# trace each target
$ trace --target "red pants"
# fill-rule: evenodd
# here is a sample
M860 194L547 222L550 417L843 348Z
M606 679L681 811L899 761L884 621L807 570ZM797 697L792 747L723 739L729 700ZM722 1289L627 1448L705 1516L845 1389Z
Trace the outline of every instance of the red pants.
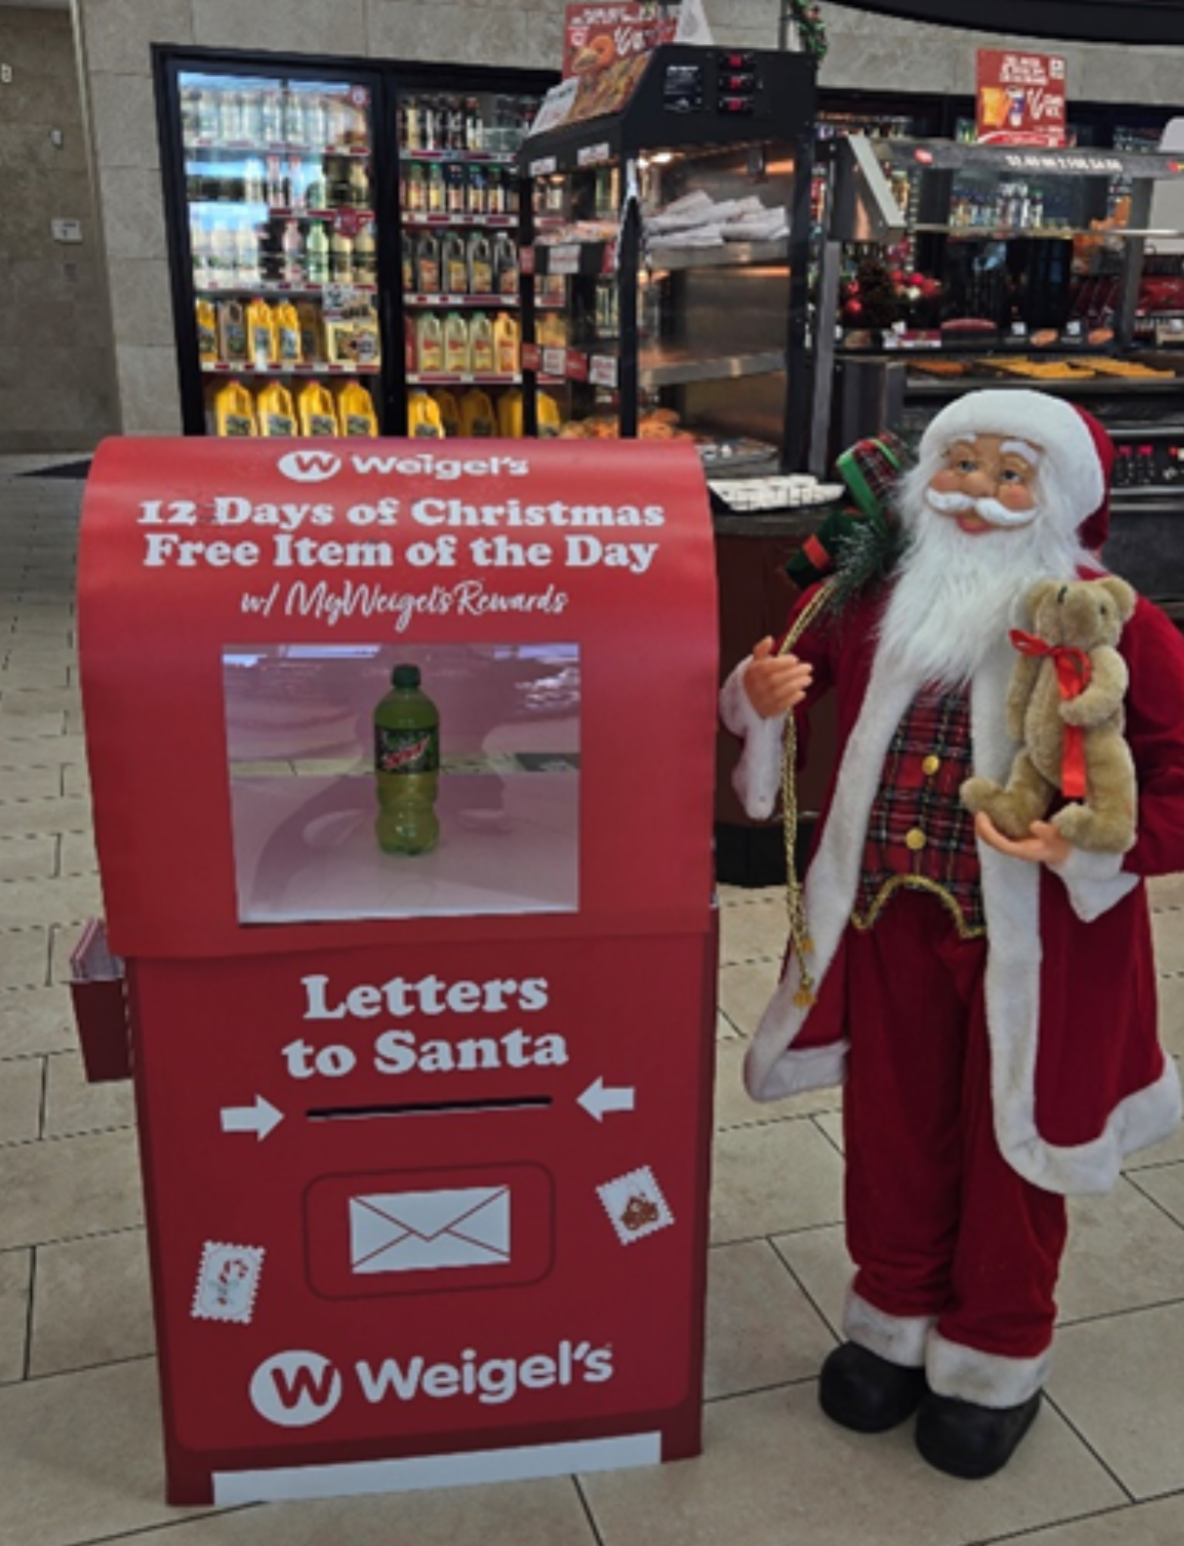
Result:
M1056 1312L1054 1292L1067 1229L1065 1199L1027 1183L1003 1160L994 1137L983 983L987 942L960 940L948 911L936 897L903 890L895 895L871 930L848 935L848 1002L851 1045L844 1111L848 1248L857 1268L853 1292L883 1316L933 1319L938 1336L964 1348L1006 1359L1031 1359L1048 1351Z

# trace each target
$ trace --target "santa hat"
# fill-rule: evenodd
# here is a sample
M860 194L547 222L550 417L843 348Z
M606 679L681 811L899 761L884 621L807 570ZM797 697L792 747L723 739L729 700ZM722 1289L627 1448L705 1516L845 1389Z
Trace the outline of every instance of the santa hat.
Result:
M1093 552L1100 548L1109 531L1109 481L1115 453L1107 431L1093 415L1049 394L1024 389L988 390L970 392L949 404L929 423L920 443L921 462L941 456L947 447L959 439L972 439L978 434L1007 436L1028 443L1043 452L1049 475L1066 500L1080 544Z

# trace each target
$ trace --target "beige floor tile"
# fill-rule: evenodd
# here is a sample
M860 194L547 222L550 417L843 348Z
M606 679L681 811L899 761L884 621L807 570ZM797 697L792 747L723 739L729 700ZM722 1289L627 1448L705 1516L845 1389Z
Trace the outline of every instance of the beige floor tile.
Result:
M7 988L43 987L48 985L50 978L49 931L43 928L0 930L0 987Z
M723 966L757 960L771 960L779 963L784 952L787 934L785 903L762 897L755 901L725 905L721 910L720 960Z
M10 735L18 734L31 737L50 739L64 734L67 729L67 710L50 711L34 710L16 706L0 697L0 733Z
M855 1435L829 1424L818 1410L813 1383L715 1403L708 1407L703 1458L675 1466L587 1477L581 1482L604 1546L899 1546L964 1546L1124 1502L1120 1489L1054 1411L1046 1410L1004 1474L972 1485L932 1472L914 1451L908 1426L877 1438Z
M1184 1228L1184 1163L1175 1163L1141 1169L1131 1182L1168 1213ZM1174 1296L1184 1299L1184 1273L1177 1280L1177 1290Z
M794 1230L837 1221L841 1215L841 1159L808 1119L773 1123L755 1128L737 1128L716 1135L712 1197L712 1241L719 1244Z
M846 1248L843 1226L838 1224L776 1237L771 1242L791 1270L836 1336L841 1338L843 1311L848 1288L855 1271Z
M102 911L102 895L97 874L45 879L12 879L0 885L0 931L13 928L46 925L69 920L82 922Z
M0 1145L28 1142L40 1138L44 1080L44 1061L40 1057L0 1060Z
M1066 1327L1060 1332L1048 1392L1084 1439L1137 1499L1184 1489L1184 1446L1181 1442L1181 1392L1184 1388L1184 1303Z
M1077 1519L1070 1523L1010 1538L1007 1546L1178 1546L1184 1539L1184 1494L1173 1497L1124 1507L1091 1519Z
M63 663L43 664L37 658L37 651L22 650L21 653L27 663L17 663L0 666L0 691L9 688L21 687L41 689L65 688L71 686L70 668Z
M1153 909L1176 907L1184 909L1184 873L1153 878L1147 882L1150 902Z
M1184 1228L1178 1227L1129 1180L1122 1180L1110 1196L1074 1199L1070 1205L1070 1234L1057 1297L1063 1322L1112 1314L1184 1297ZM1150 1190L1147 1183L1161 1171L1142 1172L1138 1185ZM1181 1195L1184 1203L1184 1166L1180 1166Z
M88 799L59 797L54 799L40 799L0 803L0 836L38 834L89 830L91 823L91 807ZM41 760L44 761L46 741L42 741Z
M83 764L68 762L63 766L62 792L66 797L89 799L91 795L91 786L88 768Z
M53 835L0 838L0 887L11 881L44 880L53 876L57 870L59 851L59 839Z
M78 1047L69 991L59 987L5 988L8 978L6 970L0 965L0 1056L9 1057L65 1050ZM4 961L2 937L0 938L0 962Z
M836 1090L820 1090L774 1102L756 1102L744 1088L742 1072L748 1041L737 1038L718 1044L715 1104L716 1127L720 1129L742 1126L755 1126L837 1109L842 1095Z
M1157 980L1160 1037L1166 1049L1177 1055L1184 1054L1184 973L1172 976L1160 975Z
M716 1042L727 1041L739 1041L739 1034L728 1019L721 1012L716 1015Z
M385 1496L272 1505L224 1512L136 1535L127 1546L597 1546L596 1538L573 1480L558 1479Z
M55 762L48 765L25 767L0 767L0 803L15 800L58 798L62 791L62 769Z
M0 1249L97 1234L133 1227L142 1223L141 1181L135 1139L132 1132L114 1132L9 1146L0 1150Z
M93 835L89 832L64 832L60 838L59 869L58 873L63 876L95 873L98 869L98 864Z
M706 1394L708 1399L747 1392L812 1377L833 1343L832 1334L775 1252L764 1240L713 1247L709 1257L707 1320Z
M0 1384L23 1379L25 1374L25 1358L29 1318L29 1300L32 1278L32 1252L22 1249L0 1253Z
M117 1081L89 1084L86 1079L81 1054L74 1052L65 1052L47 1058L44 1136L48 1138L134 1126L135 1114L133 1087L130 1081Z
M37 1247L29 1375L36 1377L149 1355L155 1348L147 1246L143 1229Z
M1184 973L1184 911L1174 909L1167 911L1152 913L1152 926L1157 970L1163 973Z
M155 1362L142 1360L0 1388L0 1540L18 1546L69 1546L114 1538L186 1517L165 1504L159 1404Z
M719 974L718 1002L720 1010L726 1015L742 1036L750 1036L755 1029L776 987L780 974L780 962L769 961L721 967Z
M84 762L83 740L81 736L65 736L49 738L22 736L0 728L0 767L9 768L55 765L59 762Z
M16 687L7 683L0 676L0 722L15 718L34 716L63 714L76 709L80 705L77 691L68 687L46 688ZM23 625L18 625L14 645L19 647Z

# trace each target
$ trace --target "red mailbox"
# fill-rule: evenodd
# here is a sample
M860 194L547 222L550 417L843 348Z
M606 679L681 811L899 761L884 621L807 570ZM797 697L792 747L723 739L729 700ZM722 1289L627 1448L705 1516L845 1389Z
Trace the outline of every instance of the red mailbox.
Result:
M109 441L92 468L83 516L79 613L82 683L110 951L125 964L159 1346L170 1500L184 1504L337 1494L588 1470L688 1456L699 1450L715 971L710 844L716 684L715 588L708 501L693 448L512 442L226 443ZM430 854L388 856L374 840L373 711L398 663L414 663L441 715L440 844Z

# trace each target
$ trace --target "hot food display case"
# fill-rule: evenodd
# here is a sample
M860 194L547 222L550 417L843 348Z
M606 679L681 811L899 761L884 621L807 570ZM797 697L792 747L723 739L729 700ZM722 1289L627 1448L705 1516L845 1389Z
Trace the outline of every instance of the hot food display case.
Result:
M591 94L573 79L542 112L519 155L524 187L523 337L529 429L574 438L694 439L708 468L797 466L809 411L805 345L815 71L812 59L774 52L663 45L627 81L627 98Z

